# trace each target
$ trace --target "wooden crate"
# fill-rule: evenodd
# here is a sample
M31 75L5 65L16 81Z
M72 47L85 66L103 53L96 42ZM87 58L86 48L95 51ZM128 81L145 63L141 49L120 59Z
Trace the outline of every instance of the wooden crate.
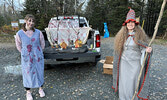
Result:
M106 56L105 59L106 57L105 63L108 64L113 64L113 56Z
M108 64L104 63L103 66L103 74L108 74L112 75L113 73L113 64Z
M112 75L113 73L113 56L106 56L106 58L103 65L103 74L108 74Z

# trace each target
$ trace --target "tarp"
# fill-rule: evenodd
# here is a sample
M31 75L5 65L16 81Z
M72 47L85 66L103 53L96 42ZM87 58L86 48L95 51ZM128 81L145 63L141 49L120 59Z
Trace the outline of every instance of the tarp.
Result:
M69 41L72 40L73 40L73 44L77 39L80 39L83 43L84 45L86 42L89 34L89 30L91 30L91 28L89 27L79 27L79 25L78 20L60 20L52 19L49 23L48 28L45 28L47 36L48 39L51 45L53 45L55 42L56 40L58 44L62 43L63 41L68 45L69 45Z
M104 38L108 38L109 36L109 32L107 27L107 23L104 23L104 27L105 33L104 34Z

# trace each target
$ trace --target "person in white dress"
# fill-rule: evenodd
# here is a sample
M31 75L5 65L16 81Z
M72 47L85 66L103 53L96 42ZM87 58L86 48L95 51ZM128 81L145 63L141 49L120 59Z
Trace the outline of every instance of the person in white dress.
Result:
M145 44L147 43L147 36L144 31L139 25L135 18L135 14L134 10L130 9L127 15L126 20L123 24L122 28L120 30L117 34L115 38L114 45L114 53L119 56L118 57L114 57L113 81L113 85L112 87L116 93L118 89L119 91L119 99L122 100L131 100L135 91L142 62L141 57L142 59L142 53L144 54L145 51L149 53L151 53L152 49L151 47L147 47ZM135 98L135 100L142 99L146 99L139 96Z
M44 38L42 32L34 27L35 23L35 18L33 15L29 14L27 14L25 18L25 23L23 24L23 28L16 33L16 37L15 42L16 42L16 46L18 50L21 54L21 64L22 68L23 84L25 88L27 93L26 94L27 100L33 100L30 89L33 88L39 88L39 91L40 97L44 97L45 95L45 94L42 88L44 84L44 63L43 50L45 46L45 43Z

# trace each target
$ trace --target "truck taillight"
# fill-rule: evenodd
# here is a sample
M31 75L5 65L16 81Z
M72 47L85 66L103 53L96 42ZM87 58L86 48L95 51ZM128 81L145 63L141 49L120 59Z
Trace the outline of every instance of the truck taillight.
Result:
M96 48L100 47L100 35L98 33L96 36Z
M64 19L73 19L73 17L64 17Z

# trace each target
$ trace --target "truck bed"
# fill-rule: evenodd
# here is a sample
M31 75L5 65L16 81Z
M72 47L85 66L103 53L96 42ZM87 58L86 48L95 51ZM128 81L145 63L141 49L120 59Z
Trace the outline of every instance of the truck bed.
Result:
M52 64L56 64L71 63L80 63L91 62L95 62L99 60L100 60L100 58L101 56L99 52L94 52L91 50L78 48L77 50L70 50L73 48L64 49L66 50L56 50L56 48L55 48L48 47L44 49L44 53L45 63Z

